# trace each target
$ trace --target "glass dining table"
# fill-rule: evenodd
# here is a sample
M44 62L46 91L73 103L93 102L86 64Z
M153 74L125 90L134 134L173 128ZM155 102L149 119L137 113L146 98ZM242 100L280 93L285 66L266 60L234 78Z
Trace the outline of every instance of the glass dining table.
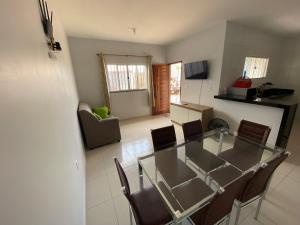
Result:
M141 189L144 185L144 180L146 177L157 190L166 206L172 216L175 223L180 223L198 210L207 205L216 193L222 189L226 189L226 185L234 181L234 177L232 173L233 178L219 184L211 175L229 166L235 170L236 176L241 175L247 171L255 169L272 159L285 150L274 146L265 145L261 145L245 138L232 135L225 129L218 129L204 133L201 137L174 147L162 150L146 156L139 158L138 162L139 166L140 184Z

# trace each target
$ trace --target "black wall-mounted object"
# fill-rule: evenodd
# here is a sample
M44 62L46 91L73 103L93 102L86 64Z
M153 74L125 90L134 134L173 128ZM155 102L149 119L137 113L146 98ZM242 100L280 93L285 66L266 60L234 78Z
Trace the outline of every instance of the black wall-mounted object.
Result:
M55 51L61 51L62 49L60 43L55 41L53 34L53 11L51 11L51 16L49 13L47 2L43 0L39 0L40 11L41 19L43 27L44 32L47 38L48 46L50 50Z
M185 79L207 79L208 77L208 61L205 60L203 61L188 63L184 64L184 67Z

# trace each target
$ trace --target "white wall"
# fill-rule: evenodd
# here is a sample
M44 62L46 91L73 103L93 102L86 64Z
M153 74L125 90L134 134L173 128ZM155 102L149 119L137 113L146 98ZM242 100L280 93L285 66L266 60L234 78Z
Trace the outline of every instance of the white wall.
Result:
M0 117L1 124L0 129L1 156L0 161L0 224L7 225L85 225L85 163L77 116L78 100L68 48L68 43L61 25L58 20L58 16L54 13L54 30L57 40L61 42L63 51L57 54L55 59L50 59L40 19L38 4L37 0L18 1L14 0L2 0L0 4L0 25L1 29L0 56L0 100L1 104ZM78 170L75 164L76 159L80 165ZM50 9L52 1L48 1Z
M268 142L271 144L275 144L281 120L284 110L275 108L214 99L214 95L216 95L228 88L242 73L244 62L246 56L261 57L271 58L267 78L259 80L253 81L254 86L267 81L271 81L280 86L280 67L281 39L257 30L229 22L224 22L203 31L190 37L167 46L167 62L172 62L181 60L185 63L200 60L208 60L210 64L209 67L210 71L208 80L188 80L182 79L182 100L184 101L211 106L214 108L215 117L219 117L228 121L232 131L236 130L241 119L246 119L273 127Z
M112 106L111 104L113 115L123 119L128 119L133 117L139 117L152 114L151 113L151 109L149 106L149 97L148 90L137 90L139 91L134 91L115 93L111 93L111 98Z
M278 86L280 86L280 82L278 80L282 74L280 72L281 60L280 62L281 50L281 44L282 40L281 38L255 29L244 26L239 25L228 21L226 29L226 36L224 50L223 62L221 79L220 84L220 92L222 92L233 84L233 82L241 76L244 68L245 56L254 57L269 58L269 64L267 73L267 77L263 79L252 79L253 84L251 85L254 87L259 85L267 81L272 82Z
M255 29L229 22L228 21L226 29L226 35L221 76L219 93L224 93L233 83L237 79L241 76L243 69L246 56L255 57L269 58L269 63L267 77L263 79L252 79L252 87L256 87L265 82L269 81L280 87L281 87L281 62L280 58L281 54L281 47L282 39L278 37ZM232 132L238 128L240 120L244 119L270 126L272 129L268 141L271 144L275 144L277 137L283 113L282 109L275 108L243 103L234 102L215 99L214 102L214 110L215 116L225 119L229 124Z
M285 87L290 88L295 90L294 94L290 99L299 103L300 101L300 36L289 38L284 39L284 41L282 47L282 69L281 74L283 75L282 79L282 83ZM300 108L298 108L297 114L296 114L299 119L300 119Z
M145 44L111 41L93 39L89 39L69 37L70 49L79 95L80 100L88 103L92 106L95 106L103 104L103 96L102 91L103 85L100 81L100 68L96 54L101 52L105 53L133 55L153 55L153 63L165 63L165 48L162 46ZM125 94L122 92L118 94L112 94L112 113L119 116L122 119L140 116L149 115L151 111L149 104L145 110L145 104L148 104L148 97L145 97L144 92L134 92L130 94ZM131 97L134 95L136 99L142 100L142 106L139 101L134 102ZM128 106L132 107L125 113L124 108L128 108Z
M214 26L190 37L174 43L168 46L167 47L167 60L169 63L178 61L182 61L185 63L202 60L209 60L209 76L207 80L185 80L184 76L182 76L181 89L181 100L197 104L212 106L213 104L213 97L218 94L221 72L223 57L224 42L225 40L226 22Z

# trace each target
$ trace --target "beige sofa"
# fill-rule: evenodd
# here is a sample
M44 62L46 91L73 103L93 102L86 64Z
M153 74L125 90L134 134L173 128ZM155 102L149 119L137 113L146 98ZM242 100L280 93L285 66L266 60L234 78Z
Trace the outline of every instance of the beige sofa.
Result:
M120 141L121 139L119 120L117 117L110 116L110 117L102 120L98 120L93 114L91 109L89 105L85 103L81 102L78 108L78 114L82 131L84 138L86 146L91 149L107 144Z

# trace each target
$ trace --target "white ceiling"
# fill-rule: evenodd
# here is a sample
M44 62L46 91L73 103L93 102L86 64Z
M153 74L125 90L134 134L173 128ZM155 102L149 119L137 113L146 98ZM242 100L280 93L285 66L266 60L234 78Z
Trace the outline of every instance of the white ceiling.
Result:
M300 0L49 0L49 3L54 4L69 36L138 42L158 44L167 44L190 35L215 24L221 21L228 20L255 27L279 34L285 36L300 33ZM131 27L136 27L136 36L132 32Z

